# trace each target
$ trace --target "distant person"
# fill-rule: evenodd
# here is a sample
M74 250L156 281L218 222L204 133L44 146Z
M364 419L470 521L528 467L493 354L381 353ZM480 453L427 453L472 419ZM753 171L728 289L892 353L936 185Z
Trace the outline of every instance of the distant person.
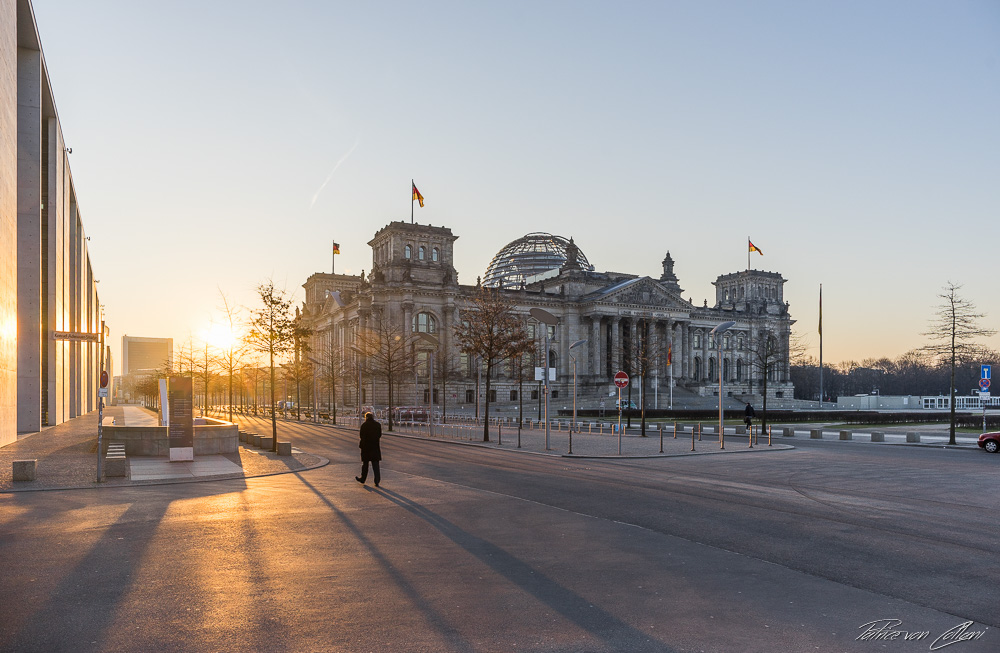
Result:
M755 412L753 407L751 403L747 402L744 412L744 422L748 430L751 428L752 419L755 417Z
M371 412L366 412L364 421L360 428L360 440L359 445L361 452L362 468L360 477L355 477L358 482L364 484L367 478L369 461L372 467L375 487L379 487L380 475L379 463L381 456L379 440L382 434L381 424L376 420Z

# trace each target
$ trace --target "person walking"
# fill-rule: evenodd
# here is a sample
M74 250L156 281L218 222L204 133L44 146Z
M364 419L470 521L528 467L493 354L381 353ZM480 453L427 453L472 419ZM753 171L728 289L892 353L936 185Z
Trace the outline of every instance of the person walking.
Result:
M744 412L744 422L748 430L751 428L752 419L755 417L755 412L753 407L751 403L747 402Z
M375 487L379 487L380 480L380 473L379 464L381 457L379 440L382 434L381 424L376 420L371 412L366 412L364 421L360 428L360 439L359 446L361 450L361 457L362 463L361 476L355 477L358 482L364 484L367 478L369 462L372 466Z

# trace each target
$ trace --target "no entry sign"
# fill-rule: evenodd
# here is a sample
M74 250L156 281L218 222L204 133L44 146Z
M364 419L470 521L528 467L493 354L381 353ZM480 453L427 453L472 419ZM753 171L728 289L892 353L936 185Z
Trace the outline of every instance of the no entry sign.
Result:
M624 388L628 386L629 382L629 377L624 371L620 371L615 374L614 379L615 385L619 388Z

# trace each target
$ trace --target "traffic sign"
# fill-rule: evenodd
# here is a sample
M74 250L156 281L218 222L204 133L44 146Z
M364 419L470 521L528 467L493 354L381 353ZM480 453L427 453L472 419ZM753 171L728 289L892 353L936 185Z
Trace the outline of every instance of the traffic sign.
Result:
M109 376L107 371L102 371L100 378L100 387L105 389L108 385L109 381Z
M99 392L98 394L99 398L108 398L109 394L108 395L109 391L107 387L101 387L103 388L99 388Z
M618 371L614 377L614 381L615 385L619 388L624 388L628 386L629 382L629 376L623 371Z
M985 391L989 389L991 383L989 378L984 378L980 380L979 385L981 389L981 390Z
M981 367L981 378L987 380L991 379L991 365L987 364L983 364Z
M990 392L988 391L982 391L979 393L981 401L982 400L986 400L990 398Z

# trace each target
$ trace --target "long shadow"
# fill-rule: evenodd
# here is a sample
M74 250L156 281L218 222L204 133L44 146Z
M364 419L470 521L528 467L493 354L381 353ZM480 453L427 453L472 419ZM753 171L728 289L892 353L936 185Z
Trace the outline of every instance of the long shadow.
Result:
M422 612L427 620L454 651L471 652L476 650L473 644L464 639L457 629L450 624L445 617L431 606L398 568L389 561L374 542L343 512L320 491L301 475L297 475L301 482L313 492L322 502L326 504L343 523L355 538L367 548L370 554L386 571L414 606Z
M493 543L471 534L424 506L395 492L383 488L373 489L396 505L427 522L463 549L512 583L516 585L582 629L601 639L613 650L647 650L665 652L672 650L662 642L653 639L651 635L635 628L596 606L592 603Z
M113 525L108 527L74 569L65 574L46 602L35 609L16 631L0 630L0 649L14 651L103 650L102 641L117 613L119 605L132 588L132 579L156 530L148 526L148 521L159 522L165 514L170 502L133 502Z

